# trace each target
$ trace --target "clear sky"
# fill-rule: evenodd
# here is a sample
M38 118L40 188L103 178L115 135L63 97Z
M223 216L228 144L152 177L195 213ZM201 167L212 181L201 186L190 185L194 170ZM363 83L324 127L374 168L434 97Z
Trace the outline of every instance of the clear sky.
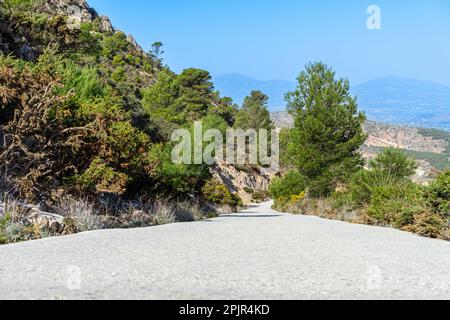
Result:
M165 61L173 70L178 72L187 67L203 68L215 75L238 72L262 80L276 79L293 80L308 61L323 61L332 66L340 76L348 77L353 85L387 75L434 81L450 85L450 0L346 0L342 1L330 0L305 1L301 0L129 0L87 0L99 13L110 17L115 27L134 35L138 42L147 50L154 41L162 41L165 46ZM381 8L381 30L368 30L366 23L368 18L367 7L374 4Z

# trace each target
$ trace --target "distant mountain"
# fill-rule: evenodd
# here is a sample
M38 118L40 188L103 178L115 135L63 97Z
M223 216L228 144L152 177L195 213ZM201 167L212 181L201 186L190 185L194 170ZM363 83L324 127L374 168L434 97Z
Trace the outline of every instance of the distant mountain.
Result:
M223 96L231 97L237 103L241 105L245 97L253 90L260 90L270 97L269 104L270 111L280 111L285 109L284 95L289 91L292 91L295 87L295 83L281 80L261 81L236 73L213 77L214 82L216 89L220 91Z
M443 129L450 132L450 87L445 86L434 82L399 78L390 76L364 83L356 87L352 88L352 93L358 96L358 102L361 110L365 111L369 119L379 121L396 124Z
M358 97L360 109L365 112L370 120L394 124L450 130L450 87L428 81L422 81L389 76L367 82L351 88L351 92ZM228 74L214 78L216 87L223 95L232 97L238 104L242 104L243 99L252 90L261 90L270 97L269 106L272 112L285 110L284 94L295 89L296 84L294 82L278 80L268 81L261 81L239 74Z

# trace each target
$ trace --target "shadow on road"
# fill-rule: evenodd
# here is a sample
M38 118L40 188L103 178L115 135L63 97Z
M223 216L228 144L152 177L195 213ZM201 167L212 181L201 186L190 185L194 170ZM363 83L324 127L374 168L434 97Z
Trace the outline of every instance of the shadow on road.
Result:
M222 215L219 217L232 218L266 218L281 217L281 215L257 215L253 214L252 216L252 212L246 212L245 214L233 215Z

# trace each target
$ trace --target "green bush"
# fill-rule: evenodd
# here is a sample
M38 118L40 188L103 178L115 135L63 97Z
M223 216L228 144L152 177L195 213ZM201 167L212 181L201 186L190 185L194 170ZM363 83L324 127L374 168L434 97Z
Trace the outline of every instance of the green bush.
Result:
M364 204L370 201L373 192L378 188L382 188L386 186L397 186L398 183L405 181L410 181L409 178L414 174L417 167L415 161L407 157L401 150L390 148L386 149L373 160L369 164L369 170L361 170L355 174L354 174L349 183L352 196L356 204Z
M400 179L409 178L414 175L418 167L416 162L412 159L407 156L402 150L393 148L387 148L381 153L372 161L369 162L369 167L374 170L378 170L394 178Z
M226 187L226 186L216 179L212 178L206 182L202 190L203 197L208 201L213 203L222 205L239 206L243 206L242 200L236 195L230 192Z
M368 211L368 215L379 223L400 228L414 223L414 216L427 212L427 209L423 201L422 191L420 187L411 182L405 182L403 183L391 184L375 187L372 192Z
M111 36L105 37L103 41L102 42L102 55L107 57L111 59L116 55L123 52L127 51L129 47L129 43L126 36L123 32L116 32Z
M32 227L25 226L24 224L14 221L9 213L7 213L3 216L0 216L0 245L4 244L13 243L30 240L36 238L35 229Z
M132 126L131 122L113 122L108 129L108 135L106 139L108 151L108 154L102 156L109 158L110 162L114 163L119 167L123 169L132 169L138 167L143 164L143 159L145 158L147 149L150 142L149 137L138 129Z
M125 80L126 74L125 69L121 66L115 69L111 75L111 79L115 81L116 82L120 82Z
M251 193L252 197L252 200L256 202L261 202L265 201L270 198L268 191L264 190L258 190Z
M79 182L84 189L90 192L108 193L121 195L125 192L126 188L129 178L126 174L117 172L112 167L107 166L100 158L96 158L90 166L78 179Z
M2 6L6 9L10 11L19 12L32 10L31 9L36 0L3 0L2 2Z
M300 173L300 172L296 170L292 170L287 172L283 177L277 178L272 181L269 187L269 193L271 197L277 200L283 198L289 198L293 195L297 195L302 193L306 189L306 185L304 177Z
M210 176L208 167L204 165L192 165L176 164L173 162L171 157L172 145L156 144L151 147L147 161L153 169L153 173L152 177L155 183L155 187L160 192L164 194L183 193L181 194L194 193L201 189L205 181Z
M378 188L386 186L395 185L396 179L385 173L379 170L361 170L353 176L349 184L350 188L350 192L353 200L355 204L362 205L368 203L370 200L373 192Z
M427 188L425 194L427 201L428 205L437 213L441 214L445 217L450 218L450 170L448 170L439 175L435 181Z
M83 68L75 65L75 64L69 62L60 66L59 74L60 72L64 86L58 93L61 94L66 94L69 92L73 93L74 99L79 103L91 101L97 97L103 97L105 94L105 87L98 77L98 71L94 68L89 68L87 67Z

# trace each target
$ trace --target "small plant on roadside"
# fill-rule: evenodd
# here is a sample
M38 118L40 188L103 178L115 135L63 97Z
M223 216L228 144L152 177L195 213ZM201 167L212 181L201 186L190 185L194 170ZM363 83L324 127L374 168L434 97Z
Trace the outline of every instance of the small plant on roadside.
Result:
M71 197L66 197L61 199L54 208L57 214L59 214L65 218L63 223L64 223L66 227L66 231L69 230L69 233L83 232L101 229L102 225L100 219L98 211L94 208L93 204L85 200L79 199L75 199Z
M293 195L298 195L305 191L306 185L305 180L298 170L293 170L288 172L283 176L279 178L274 179L271 183L269 187L269 193L274 199L279 200L289 198Z
M242 206L243 204L242 199L236 194L230 192L224 184L214 178L207 181L202 190L202 194L206 200L212 203L221 205L238 206Z

